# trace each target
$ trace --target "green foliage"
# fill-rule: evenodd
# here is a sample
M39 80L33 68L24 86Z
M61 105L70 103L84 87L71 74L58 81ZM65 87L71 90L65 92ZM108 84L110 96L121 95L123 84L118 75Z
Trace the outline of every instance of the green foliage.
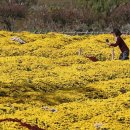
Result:
M83 0L84 2L84 4L85 2L87 6L88 5L92 7L95 11L100 12L108 12L112 9L120 4L122 4L128 2L128 0Z

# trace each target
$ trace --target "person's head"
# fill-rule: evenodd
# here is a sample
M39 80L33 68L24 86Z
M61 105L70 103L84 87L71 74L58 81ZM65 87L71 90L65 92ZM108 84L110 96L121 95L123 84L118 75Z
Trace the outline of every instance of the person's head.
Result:
M115 36L121 36L122 34L119 29L115 28L114 28L112 32Z

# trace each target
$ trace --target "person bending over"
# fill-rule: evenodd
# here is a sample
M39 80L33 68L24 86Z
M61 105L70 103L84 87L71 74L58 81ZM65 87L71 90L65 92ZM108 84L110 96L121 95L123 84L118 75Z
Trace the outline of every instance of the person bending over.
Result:
M115 47L119 46L119 48L121 51L121 53L119 57L120 60L128 60L129 58L129 49L125 42L124 41L121 37L122 34L119 29L113 29L112 33L115 37L116 39L116 43L112 44L113 43L110 43L108 39L106 41L109 46L111 46Z

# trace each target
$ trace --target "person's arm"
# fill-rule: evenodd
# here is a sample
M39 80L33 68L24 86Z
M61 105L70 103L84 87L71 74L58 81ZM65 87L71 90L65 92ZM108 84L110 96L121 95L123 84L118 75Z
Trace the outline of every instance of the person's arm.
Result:
M119 44L119 40L121 39L117 38L116 43L110 43L110 46L117 47Z

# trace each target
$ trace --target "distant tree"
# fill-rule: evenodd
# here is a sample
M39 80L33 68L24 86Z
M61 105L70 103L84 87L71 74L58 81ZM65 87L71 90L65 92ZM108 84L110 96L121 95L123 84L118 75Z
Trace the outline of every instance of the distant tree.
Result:
M130 23L130 2L123 4L116 8L115 7L115 11L114 9L110 17L111 19L111 23L112 21L113 25L120 25L120 26Z
M18 4L14 1L9 0L7 1L3 1L3 2L0 6L0 22L5 25L5 28L10 31L12 31L13 21L17 20L18 19L25 18L26 13L27 9L26 11L26 6L21 4Z
M23 4L27 6L29 6L37 4L38 0L15 0L15 2L19 4Z
M35 0L1 0L0 5L0 23L5 25L5 29L10 30L8 31L12 31L13 27L12 29L14 22L14 21L19 20L20 20L26 17L28 9L29 9L29 6L33 5L31 4L36 4L37 1Z

